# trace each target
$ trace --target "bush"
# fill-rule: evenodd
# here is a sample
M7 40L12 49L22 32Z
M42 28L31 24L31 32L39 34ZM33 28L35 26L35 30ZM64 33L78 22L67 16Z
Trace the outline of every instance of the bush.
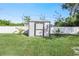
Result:
M56 36L59 36L60 34L60 29L58 28L55 33Z
M4 20L0 19L0 26L23 26L23 23L12 23L8 20Z
M29 34L29 30L26 30L26 32L25 30L23 34L28 36Z

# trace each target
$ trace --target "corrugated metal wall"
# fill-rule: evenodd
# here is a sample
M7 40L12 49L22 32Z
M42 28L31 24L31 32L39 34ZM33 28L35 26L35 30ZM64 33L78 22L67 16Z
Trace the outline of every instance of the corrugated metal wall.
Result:
M50 34L55 34L58 29L61 31L58 33L63 34L78 34L79 32L79 27L51 27L50 30ZM19 29L16 28L21 28L25 30L29 29L28 28L27 26L0 26L0 33L13 33Z
M0 33L11 33L18 32L18 28L19 30L20 28L26 30L27 30L27 27L23 26L0 26Z
M61 31L58 33L63 34L78 34L79 30L79 27L51 27L50 33L53 34L55 34L57 32L55 31L59 29Z

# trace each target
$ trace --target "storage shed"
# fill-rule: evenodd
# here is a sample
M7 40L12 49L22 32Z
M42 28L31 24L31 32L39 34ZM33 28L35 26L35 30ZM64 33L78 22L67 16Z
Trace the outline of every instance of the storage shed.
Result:
M50 21L30 21L29 24L29 36L42 36L45 37L43 36L48 37L50 36Z

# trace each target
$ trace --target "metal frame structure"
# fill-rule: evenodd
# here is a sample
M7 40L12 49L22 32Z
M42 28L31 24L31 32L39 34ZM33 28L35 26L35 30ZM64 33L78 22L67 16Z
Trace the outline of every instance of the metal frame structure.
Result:
M44 27L45 23L49 23L49 37L50 35L50 21L31 21L28 23L33 22L34 22L34 36L39 36L37 35L36 35L36 31L40 30L43 31L41 36L40 34L40 36L44 37L45 35L44 36L45 30L44 32L45 26ZM39 24L37 23L43 24L43 28L41 29L36 29L36 24Z

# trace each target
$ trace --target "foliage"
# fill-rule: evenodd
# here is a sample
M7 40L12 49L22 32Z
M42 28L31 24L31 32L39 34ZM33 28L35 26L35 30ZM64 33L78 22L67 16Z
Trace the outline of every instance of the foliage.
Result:
M75 13L79 11L79 3L66 3L62 4L62 9L65 9L69 11L70 15L74 15Z
M31 20L30 17L31 16L24 16L24 22L26 23L27 21L27 23Z
M55 26L64 26L65 25L63 21L62 20L58 20L55 22Z
M4 25L2 26L6 25L10 25L10 21L6 20L4 20L0 19L0 25Z
M0 19L0 26L23 26L23 23L13 23L8 20L2 19Z
M60 18L61 19L57 19L57 21L55 23L56 26L79 26L79 3L64 3L62 6L62 8L68 10L70 14L70 16L64 19Z
M29 21L31 20L30 16L24 16L24 22L28 27L29 30Z
M57 35L58 34L60 33L60 29L58 28L56 31Z
M56 38L57 37L61 37L63 32L60 30L62 28L56 28L55 33Z
M29 35L29 28L28 30L26 30L22 33L27 36Z
M55 26L79 26L79 13L76 14L70 17L68 17L63 20L64 19L58 20L55 22ZM74 20L73 18L74 16Z
M37 37L28 37L23 35L9 34L0 34L0 46L1 44L0 49L0 55L5 56L3 55L7 56L11 56L9 55L16 56L29 56L27 55L32 56L32 55L35 56L70 56L75 55L73 50L71 49L74 47L79 47L79 36L74 36L70 35L64 36L64 35L60 37L52 36L50 37L52 37L51 40L49 38L45 39L47 38Z

